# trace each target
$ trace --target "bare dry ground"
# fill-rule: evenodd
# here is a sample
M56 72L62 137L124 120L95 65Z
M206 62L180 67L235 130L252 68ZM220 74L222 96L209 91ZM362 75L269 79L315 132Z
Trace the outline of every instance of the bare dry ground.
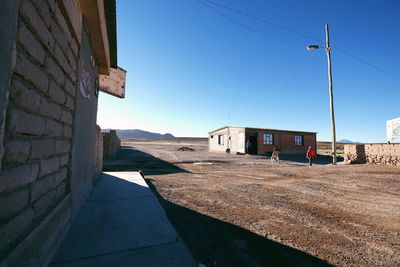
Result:
M243 155L230 155L206 152L207 144L203 139L144 140L124 140L125 147L117 160L105 163L105 169L114 170L131 170L142 169L149 184L158 196L171 221L195 258L208 266L317 266L331 264L339 266L400 266L400 167L366 165L330 165L325 161L320 161L312 167L307 166L303 157L288 157L279 164L272 164L266 157ZM190 146L195 151L177 151L182 146Z
M331 155L332 149L332 144L331 142L323 141L318 141L317 144L318 154L325 155ZM337 154L341 156L344 154L344 145L347 143L336 143Z

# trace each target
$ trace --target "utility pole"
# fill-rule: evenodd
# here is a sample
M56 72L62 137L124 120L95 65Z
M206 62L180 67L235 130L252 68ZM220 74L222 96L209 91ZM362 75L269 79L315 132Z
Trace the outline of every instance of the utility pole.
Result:
M330 48L329 35L329 31L328 24L325 25L326 35L326 49L328 64L328 73L329 85L330 105L331 124L332 132L332 154L333 160L332 165L336 165L337 161L336 146L336 138L335 121L334 112L333 95L332 76L331 63Z

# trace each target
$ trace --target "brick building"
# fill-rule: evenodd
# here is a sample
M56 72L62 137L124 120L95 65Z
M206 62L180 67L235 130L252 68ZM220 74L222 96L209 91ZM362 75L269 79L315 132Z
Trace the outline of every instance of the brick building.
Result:
M275 145L284 153L305 153L310 145L315 151L317 147L316 138L317 133L313 132L295 131L270 129L243 127L226 126L210 132L209 133L209 151L216 152L244 153L253 154L269 154ZM246 152L246 144L249 140L251 143L251 148Z
M0 13L0 266L42 266L47 264L80 207L90 190L101 168L101 138L100 129L96 129L97 106L99 89L120 97L124 96L124 88L111 88L115 86L123 86L125 72L117 67L116 25L115 0L2 0Z

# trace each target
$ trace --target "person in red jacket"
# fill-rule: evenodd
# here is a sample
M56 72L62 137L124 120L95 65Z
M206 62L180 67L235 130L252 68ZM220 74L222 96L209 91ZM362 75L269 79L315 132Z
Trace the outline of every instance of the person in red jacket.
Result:
M316 153L312 148L311 146L310 146L307 151L306 156L307 159L309 159L309 165L312 166L313 159L317 158L316 157Z

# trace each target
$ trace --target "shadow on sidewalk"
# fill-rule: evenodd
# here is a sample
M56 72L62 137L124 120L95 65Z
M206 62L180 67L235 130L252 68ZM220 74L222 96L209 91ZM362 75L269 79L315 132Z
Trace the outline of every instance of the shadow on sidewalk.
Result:
M139 267L158 266L174 267L179 266L195 266L195 262L187 249L179 239L176 232L156 198L139 173L135 172L116 172L112 173L102 173L94 188L80 209L69 230L54 256L49 267L78 267L135 266Z
M223 221L207 216L173 203L164 199L157 191L153 184L151 179L145 179L148 185L156 196L179 235L183 240L196 260L208 266L331 266L326 262L302 251L286 246L253 233L247 230Z
M128 146L122 146L120 150L115 158L104 158L103 165L103 171L137 171L142 170L145 175L156 175L175 173L184 172L191 173L168 162L155 157L147 153L140 151Z

